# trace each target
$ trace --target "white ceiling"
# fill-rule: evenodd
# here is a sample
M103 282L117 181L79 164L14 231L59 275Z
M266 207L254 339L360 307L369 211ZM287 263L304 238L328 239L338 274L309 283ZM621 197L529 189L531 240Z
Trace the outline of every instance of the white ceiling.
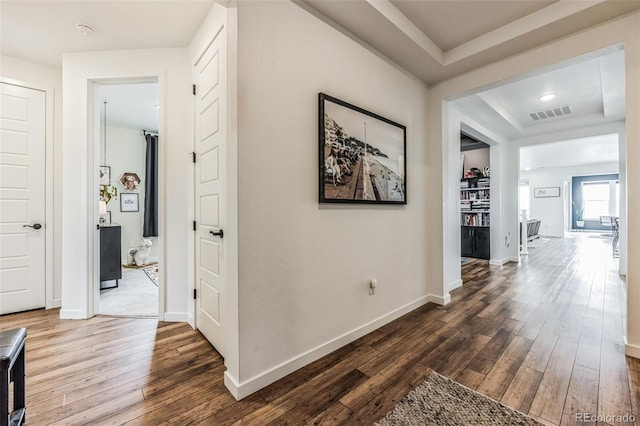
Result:
M357 0L343 1L321 0L303 0L303 7L324 17L325 21L370 46L428 84L436 83L479 67L563 37L640 8L640 0L531 1L475 0L444 1L440 0Z
M102 114L104 114L104 102L107 102L107 124L111 126L156 132L158 131L158 83L138 83L134 84L118 84L100 85L100 101Z
M587 0L577 1L531 0L510 1L498 0L348 0L300 0L297 4L349 36L387 57L426 83L433 84L487 64L565 36L640 8L640 0ZM0 53L58 67L61 66L63 52L187 46L215 0L42 1L0 0ZM613 49L542 72L535 76L458 100L458 106L480 121L511 139L624 118L624 66L622 53ZM126 108L144 110L144 106L134 107L136 102L149 103L148 97L130 87L109 101L114 120L126 127L154 129L158 126L148 121L134 125L125 121L136 114ZM534 123L527 114L545 107L536 97L550 89L558 94L547 106L571 105L573 114ZM74 28L77 22L91 25L96 31L92 37L83 36ZM115 116L117 109L123 112L121 119Z
M577 139L554 143L523 147L520 150L520 170L533 170L542 168L567 167L590 164L607 163L619 162L618 149L618 139L617 135L603 135L601 136Z
M0 52L7 55L53 66L60 66L62 62L62 53L107 50L177 47L187 46L213 4L213 0L112 1L95 0L77 1L15 1L1 0L0 5ZM74 27L78 23L88 24L96 30L93 36L84 36Z
M514 139L589 125L602 124L623 119L625 114L624 69L624 52L616 47L585 58L579 58L573 63L498 87L456 100L455 104L462 110L510 139ZM572 112L568 115L538 120L533 120L529 114L540 111L552 110L564 106L569 106ZM539 100L540 95L550 92L555 93L556 97L549 101Z
M447 1L433 0L358 0L346 1L304 0L304 7L355 40L370 46L428 84L433 84L579 31L640 8L640 0L570 1L522 0L518 1L466 0ZM624 91L624 54L620 45L554 66L514 82L457 100L455 104L469 116L510 140L600 124L624 119L625 110ZM555 155L540 154L532 167L550 167L563 161L570 165L617 161L617 148L611 150L606 141L598 139L587 142L594 149L580 149L580 155L575 155L576 146L586 142L541 146L541 154L548 150ZM534 121L529 114L567 106L572 110L569 115ZM542 102L538 96L553 91L557 96L549 102ZM616 153L616 160L603 153ZM595 149L599 143L603 143L602 150ZM549 165L542 166L546 158Z

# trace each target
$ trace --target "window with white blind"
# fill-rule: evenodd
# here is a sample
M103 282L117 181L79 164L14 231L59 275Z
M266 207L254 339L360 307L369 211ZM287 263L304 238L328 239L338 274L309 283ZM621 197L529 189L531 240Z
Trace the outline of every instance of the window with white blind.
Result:
M584 220L600 220L600 216L618 216L619 185L618 181L612 180L608 181L582 182L582 197L584 212Z

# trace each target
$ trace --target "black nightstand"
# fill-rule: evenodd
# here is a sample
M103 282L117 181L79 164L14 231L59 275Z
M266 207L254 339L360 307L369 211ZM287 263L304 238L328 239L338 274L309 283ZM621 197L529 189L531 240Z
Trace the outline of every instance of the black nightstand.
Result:
M121 257L121 225L105 225L100 227L100 275L101 289L112 288L118 287L118 280L122 278ZM109 287L103 287L101 282L115 280L117 285Z

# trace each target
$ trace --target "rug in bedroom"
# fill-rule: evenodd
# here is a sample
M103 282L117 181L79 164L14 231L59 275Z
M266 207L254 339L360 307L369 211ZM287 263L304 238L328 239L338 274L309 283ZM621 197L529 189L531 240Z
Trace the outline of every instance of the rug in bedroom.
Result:
M138 269L122 268L123 275L118 284L117 288L104 289L100 291L100 305L99 314L103 315L120 316L147 317L158 317L158 287L147 275L143 269ZM115 285L115 280L105 283L109 286Z

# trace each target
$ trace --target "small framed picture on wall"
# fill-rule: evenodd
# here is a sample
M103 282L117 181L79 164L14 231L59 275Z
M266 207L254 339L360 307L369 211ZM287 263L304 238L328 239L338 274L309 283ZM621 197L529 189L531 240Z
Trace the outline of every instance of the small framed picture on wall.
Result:
M126 193L124 192L120 194L120 208L121 212L139 212L139 193Z
M534 198L560 197L560 187L540 187L538 188L534 188Z
M110 166L100 166L99 171L99 185L110 185L111 183L110 178L111 173Z

